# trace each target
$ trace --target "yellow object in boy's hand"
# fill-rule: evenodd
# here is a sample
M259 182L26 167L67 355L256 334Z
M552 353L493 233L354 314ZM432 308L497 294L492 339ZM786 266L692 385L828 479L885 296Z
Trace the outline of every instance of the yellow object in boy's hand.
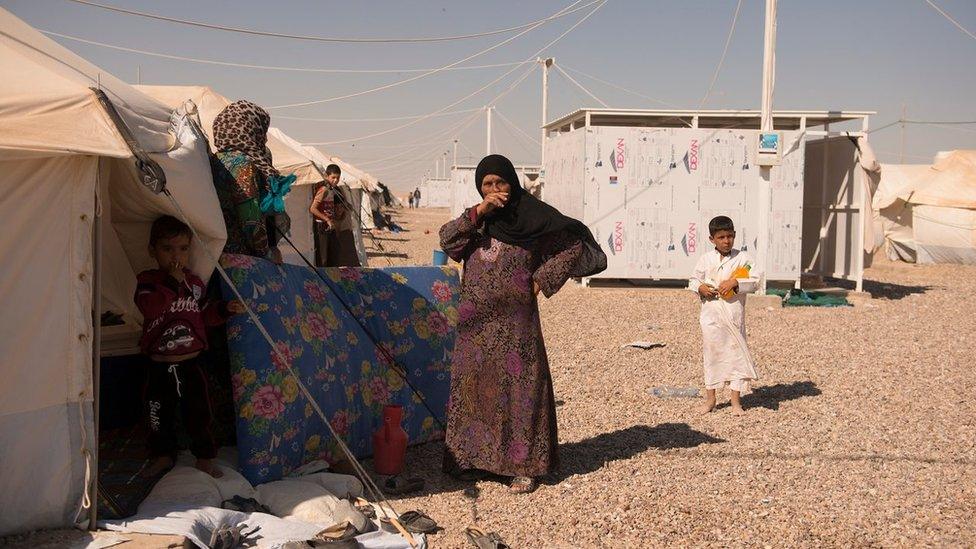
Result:
M747 264L737 268L731 275L730 279L742 279L749 278L751 270L751 264ZM729 299L737 293L737 284L720 294L725 299Z

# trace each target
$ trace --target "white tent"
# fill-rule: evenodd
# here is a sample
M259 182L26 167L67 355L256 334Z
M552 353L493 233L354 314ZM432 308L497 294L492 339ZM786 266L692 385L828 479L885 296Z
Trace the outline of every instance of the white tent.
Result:
M448 178L427 178L420 184L421 198L419 207L430 208L442 208L450 207L452 203L452 179Z
M279 246L285 262L297 265L305 265L298 252L310 260L314 260L314 224L308 209L317 185L324 180L324 166L320 166L305 147L276 127L271 127L268 133L268 147L272 154L274 165L282 174L295 174L297 178L285 200L286 210L291 219L291 239L298 251L285 243ZM212 131L214 118L232 101L206 86L147 86L135 86L147 94L174 108L190 101L189 110L195 107L201 123L212 145ZM357 251L362 245L361 235L356 235ZM359 256L364 257L364 252Z
M167 188L204 240L195 241L191 267L206 278L227 237L212 183L206 147L199 130L184 116L171 116L171 110L50 40L2 8L0 11L0 96L0 214L5 222L0 254L4 259L0 293L6 311L0 318L0 375L4 380L0 395L0 535L85 521L95 498L97 432L95 392L101 329L96 320L104 308L124 313L133 325L140 320L132 304L136 273L153 265L147 250L149 225L158 215L178 213L170 201L141 184L143 174L137 169L134 155L110 113L113 105L139 148L164 171ZM101 103L100 94L112 104ZM94 300L101 295L101 308Z
M890 259L921 263L949 263L976 264L976 150L959 150L938 155L933 165L883 165L880 183L872 203L876 212L876 230L883 239L886 253Z

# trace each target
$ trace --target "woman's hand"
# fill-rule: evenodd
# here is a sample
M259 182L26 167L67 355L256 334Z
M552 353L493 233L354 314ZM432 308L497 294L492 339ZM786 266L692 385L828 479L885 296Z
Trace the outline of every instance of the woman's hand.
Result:
M497 209L503 208L509 199L509 193L499 192L494 192L485 196L483 200L476 208L476 212L479 218L488 214Z

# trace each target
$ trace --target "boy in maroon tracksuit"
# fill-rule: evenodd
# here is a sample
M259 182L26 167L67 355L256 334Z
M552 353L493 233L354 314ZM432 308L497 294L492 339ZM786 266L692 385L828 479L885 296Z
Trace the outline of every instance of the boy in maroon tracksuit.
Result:
M206 287L202 280L186 267L189 260L191 234L190 227L171 216L162 216L153 223L150 234L149 252L160 268L141 272L138 276L134 301L144 317L143 332L140 342L141 349L150 359L145 395L150 430L149 447L155 461L147 473L153 475L173 467L177 449L174 419L178 405L182 411L183 422L191 438L191 451L197 459L195 467L215 477L223 475L212 462L217 449L209 428L212 417L206 380L197 360L201 352L207 348L205 327L221 324L230 316L245 311L241 301L217 302L205 299Z

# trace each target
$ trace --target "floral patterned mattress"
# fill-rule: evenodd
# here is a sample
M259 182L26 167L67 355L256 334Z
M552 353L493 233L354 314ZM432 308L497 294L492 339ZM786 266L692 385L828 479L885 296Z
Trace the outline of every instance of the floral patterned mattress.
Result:
M352 268L323 268L316 272L307 267L280 265L249 256L225 254L220 261L233 281L328 418L358 458L372 455L371 434L378 428L384 404L398 404L404 407L403 427L412 445L442 437L449 391L449 372L458 316L459 273L452 267ZM301 393L298 384L247 314L232 317L227 328L236 416L239 462L242 473L253 485L278 479L302 465L319 459L335 462L341 454L328 429ZM224 282L223 293L229 298L234 295ZM428 406L411 390L413 386Z

